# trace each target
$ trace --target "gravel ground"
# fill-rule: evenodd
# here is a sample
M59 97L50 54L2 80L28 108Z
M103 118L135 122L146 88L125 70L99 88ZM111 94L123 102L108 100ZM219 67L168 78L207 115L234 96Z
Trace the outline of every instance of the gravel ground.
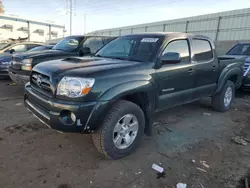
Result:
M107 160L94 148L90 135L72 134L62 134L46 127L33 117L25 108L23 104L23 88L18 86L10 86L11 81L0 80L0 184L0 188L86 188L90 187L97 188L123 187L128 188L148 188L152 187L171 188L180 182L185 183L190 187L199 188L244 188L241 179L249 176L250 162L250 143L246 146L234 144L230 139L234 136L240 136L250 141L250 98L248 93L238 93L233 108L229 112L223 113L216 112L211 109L209 99L178 107L156 114L154 121L154 133L152 137L145 136L140 148L130 156L117 161ZM154 162L165 169L165 175L158 175L151 167ZM206 161L210 168L202 165L199 161ZM197 170L197 167L206 171Z

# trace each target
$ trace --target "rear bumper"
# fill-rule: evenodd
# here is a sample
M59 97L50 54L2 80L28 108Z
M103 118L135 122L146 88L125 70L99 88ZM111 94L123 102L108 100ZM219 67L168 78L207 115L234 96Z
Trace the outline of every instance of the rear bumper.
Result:
M24 85L28 82L29 82L30 77L26 75L20 75L13 72L9 72L8 74L13 81L19 85Z
M64 101L53 98L48 98L39 93L32 88L29 83L25 85L24 102L29 111L30 111L38 118L53 129L64 132L75 132L88 133L92 132L97 128L99 124L99 120L102 120L101 116L105 111L108 105L108 102L84 102L86 103ZM75 121L65 121L72 117L65 114L73 113L75 116Z

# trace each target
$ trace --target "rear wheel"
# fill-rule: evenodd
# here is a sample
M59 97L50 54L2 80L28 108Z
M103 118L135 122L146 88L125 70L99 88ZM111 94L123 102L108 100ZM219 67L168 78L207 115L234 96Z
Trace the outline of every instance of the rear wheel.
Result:
M137 105L133 103L128 101L121 100L116 102L113 106L108 112L103 122L101 128L97 132L92 135L93 141L96 148L108 158L117 159L124 157L128 155L136 149L143 135L144 131L145 123L145 119L144 114L141 108Z
M232 81L228 80L225 84L221 91L212 98L212 104L214 109L221 112L224 112L230 109L230 108L235 96L235 85Z

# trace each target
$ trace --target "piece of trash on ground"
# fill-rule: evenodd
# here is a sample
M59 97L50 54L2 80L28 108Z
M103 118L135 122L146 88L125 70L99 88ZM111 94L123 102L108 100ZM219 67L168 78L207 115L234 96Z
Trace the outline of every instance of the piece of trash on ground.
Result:
M206 161L200 161L200 162L204 167L209 168L209 166Z
M137 175L138 175L142 173L140 169L139 170L139 171L134 174Z
M207 171L204 169L197 167L197 170L201 171L206 173Z
M11 86L16 86L17 84L13 82L13 83L8 84Z
M160 173L163 173L164 172L164 168L163 168L156 164L153 164L152 167L153 169Z
M200 183L200 186L203 188L205 187Z
M172 130L166 126L164 126L165 129L170 132L173 132L173 130Z
M233 142L237 144L246 146L247 145L247 141L242 138L239 136L233 136L232 139Z
M91 184L94 182L90 181L90 185Z
M156 170L158 172L157 175L156 179L157 177L157 179L164 178L165 178L165 174L166 175L164 171L164 170L165 169L160 166L156 164L153 164L152 167L152 169Z
M176 186L176 188L186 188L187 186L187 184L182 183L178 183Z
M245 178L245 188L249 188L248 178Z
M24 103L16 103L16 106L20 106Z
M211 113L208 113L204 112L203 115L206 116L211 116Z
M196 163L196 161L194 160L192 160L192 163Z

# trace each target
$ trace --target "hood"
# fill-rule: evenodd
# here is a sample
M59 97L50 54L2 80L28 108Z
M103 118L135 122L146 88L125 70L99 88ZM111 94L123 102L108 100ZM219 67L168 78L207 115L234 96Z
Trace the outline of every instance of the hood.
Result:
M222 56L217 57L220 59L244 59L248 58L248 56L242 55L224 55Z
M12 54L6 53L2 53L4 54L0 54L0 63L3 62L11 61L12 56L10 55Z
M36 65L32 70L51 77L55 77L72 76L78 77L86 76L97 73L105 72L109 70L111 71L115 71L115 70L120 68L124 69L126 67L134 67L132 66L143 64L140 62L129 61L123 60L112 59L106 58L87 57L83 58L68 58L61 60L50 61L40 64Z
M36 58L49 57L47 56L52 57L58 57L65 56L77 53L75 52L69 52L58 50L45 50L41 51L35 51L27 52L19 54L17 54L13 55L13 59L17 60L15 61L20 61L27 58Z

